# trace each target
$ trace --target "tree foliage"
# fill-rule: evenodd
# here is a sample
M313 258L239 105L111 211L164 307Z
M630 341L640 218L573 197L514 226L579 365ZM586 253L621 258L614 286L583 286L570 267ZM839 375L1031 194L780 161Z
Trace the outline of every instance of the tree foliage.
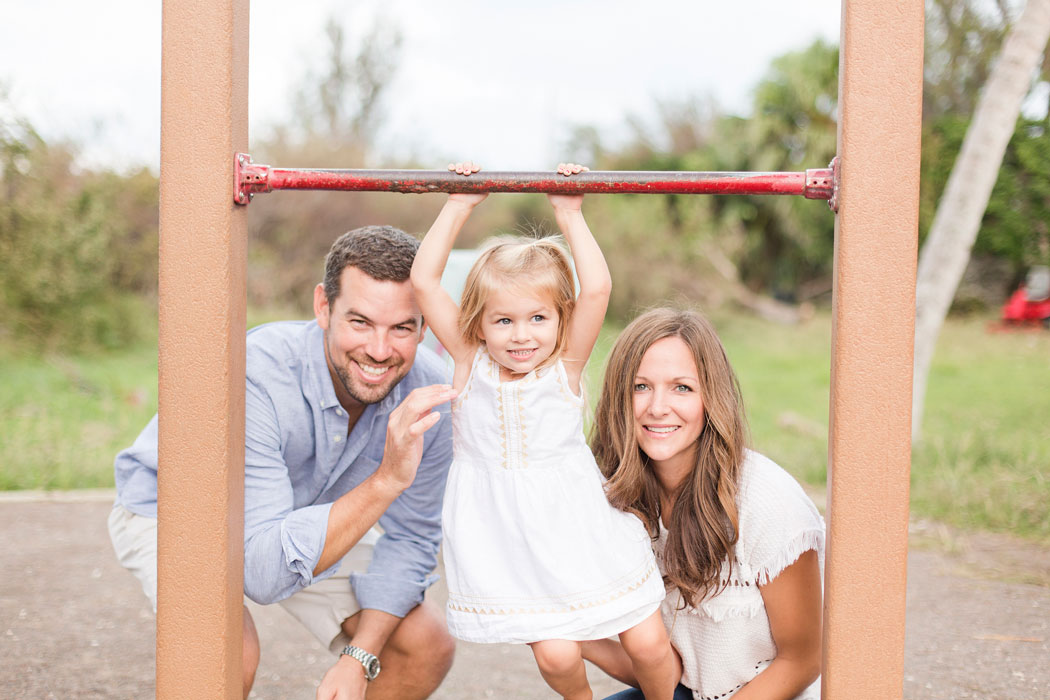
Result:
M73 145L46 142L24 121L7 117L0 126L0 332L45 348L121 344L136 334L127 299L153 295L156 286L157 182L151 172L117 173L78 169ZM586 210L613 270L615 285L610 314L626 319L642 306L680 297L711 306L734 301L766 315L791 318L772 298L791 304L827 299L831 284L834 218L823 203L792 196L623 196L587 198ZM838 48L821 40L774 59L754 91L750 116L726 115L711 98L689 97L657 103L655 120L627 117L633 137L612 145L596 127L580 124L568 137L564 156L606 170L790 171L827 166L836 151ZM379 150L388 93L402 56L400 29L381 21L358 32L329 21L324 33L323 61L306 69L292 98L294 115L253 140L251 151L257 162L310 167L434 167L435 163L391 162ZM419 235L441 206L440 198L386 194L299 192L258 197L249 209L249 303L261 306L292 307L308 315L311 289L321 276L321 262L335 236L364 224L392 223ZM968 125L969 113L1018 6L1017 0L928 0L920 232L927 230ZM1019 120L974 247L976 252L1008 261L1016 279L1032 264L1048 261L1050 116ZM491 197L468 224L459 244L471 247L492 233L552 231L549 208L542 196Z
M1020 118L1009 143L973 248L974 255L997 258L1009 263L1011 272L1007 287L993 290L1000 298L1008 295L1032 265L1050 264L1050 134L1045 121ZM920 229L923 239L930 226L970 121L967 116L950 114L929 122L924 126L923 135L920 207Z
M116 347L136 339L140 333L134 297L155 287L157 234L157 181L147 170L124 177L108 172L81 171L75 164L75 150L67 144L47 144L25 120L11 116L0 121L0 334L34 349L79 350L95 346Z
M980 90L985 84L1015 11L1012 3L1007 0L997 0L993 3L982 0L927 0L926 5L923 110L925 120L934 120L945 115L969 115L973 113Z
M588 203L588 211L615 209L607 233L616 243L605 248L615 280L611 311L617 315L630 315L632 308L679 296L712 305L732 300L768 316L794 318L761 299L771 296L793 302L809 299L829 289L834 218L824 203L793 197L748 196L708 197L669 195L607 198ZM574 133L576 155L604 170L796 171L827 166L835 153L838 55L837 47L818 40L807 48L778 57L754 91L753 116L746 119L722 113L712 101L697 98L660 104L655 127L646 127L641 120L633 120L634 137L620 148L608 148L594 131L583 126ZM643 273L659 268L661 275Z
M1022 14L1010 29L979 96L972 118L950 172L918 260L916 290L915 357L913 377L912 435L915 440L920 433L927 379L937 336L954 298L980 231L1005 157L1023 107L1023 101L1032 88L1032 77L1045 55L1050 35L1050 0L1028 0Z
M330 19L325 31L324 61L305 71L295 96L295 111L290 122L274 125L269 136L252 142L253 157L259 162L301 167L361 168L386 165L374 147L382 128L383 100L400 62L401 34L396 26L379 23L351 42L342 26ZM397 195L331 192L298 192L257 197L248 210L249 238L248 294L250 304L288 308L309 315L313 286L321 280L323 259L335 237L348 230L366 224L391 223L411 230L436 213L437 202L414 199L412 207L396 207L405 201Z
M796 171L827 166L835 155L839 50L836 46L818 40L802 51L788 53L774 60L768 73L756 88L752 119L737 120L730 130L738 154L733 169L761 171ZM727 200L719 204L749 232L749 242L739 262L743 278L755 287L792 300L808 297L807 288L823 289L830 278L834 227L834 218L821 203L800 198L749 197L740 202Z

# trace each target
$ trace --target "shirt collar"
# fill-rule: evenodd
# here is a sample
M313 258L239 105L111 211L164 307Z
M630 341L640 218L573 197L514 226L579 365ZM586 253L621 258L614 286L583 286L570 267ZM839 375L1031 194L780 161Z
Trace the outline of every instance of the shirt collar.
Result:
M315 320L308 324L305 340L306 346L306 356L315 387L316 394L321 407L326 410L340 406L325 355L324 344L324 332Z
M408 373L398 381L387 395L379 404L378 409L383 413L389 413L401 403L403 392L404 390L402 385L406 383L406 381L414 366L410 367Z

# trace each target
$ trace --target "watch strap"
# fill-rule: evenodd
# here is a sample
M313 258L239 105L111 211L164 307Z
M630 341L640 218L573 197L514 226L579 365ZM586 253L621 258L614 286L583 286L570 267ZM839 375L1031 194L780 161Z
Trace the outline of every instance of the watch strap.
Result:
M380 663L378 657L358 647L351 645L346 645L340 654L349 656L360 662L364 668L365 676L368 681L374 680L378 675L380 671Z

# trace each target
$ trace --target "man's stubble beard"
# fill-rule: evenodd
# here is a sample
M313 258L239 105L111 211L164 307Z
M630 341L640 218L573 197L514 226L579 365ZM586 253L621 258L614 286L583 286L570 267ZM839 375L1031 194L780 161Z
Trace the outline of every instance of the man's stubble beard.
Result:
M331 363L343 388L352 399L364 405L374 404L383 400L405 376L401 371L405 364L403 360L397 364L378 363L368 360L366 364L383 367L391 367L395 375L385 383L380 385L369 385L354 381L350 374L349 363L358 361L351 356L344 355L345 364ZM331 358L331 349L326 347L326 351Z

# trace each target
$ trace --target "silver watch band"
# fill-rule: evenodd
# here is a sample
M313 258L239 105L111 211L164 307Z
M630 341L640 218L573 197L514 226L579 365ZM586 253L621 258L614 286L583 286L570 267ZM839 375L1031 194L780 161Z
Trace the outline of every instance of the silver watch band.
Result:
M364 668L365 676L368 681L374 680L378 675L380 671L380 660L374 655L356 646L347 645L340 654L349 656L360 662Z

